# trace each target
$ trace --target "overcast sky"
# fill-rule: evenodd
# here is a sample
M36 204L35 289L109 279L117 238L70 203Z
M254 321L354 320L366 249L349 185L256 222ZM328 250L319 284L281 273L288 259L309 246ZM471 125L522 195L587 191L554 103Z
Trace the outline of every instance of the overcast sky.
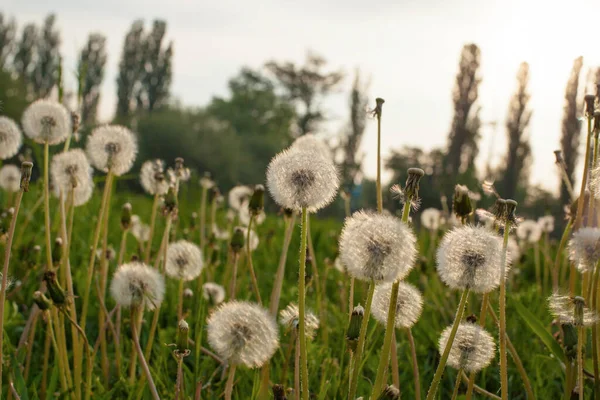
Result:
M124 36L134 19L146 19L148 28L155 17L168 22L168 36L175 44L172 94L185 105L203 106L215 95L227 95L227 81L245 65L258 68L270 59L302 62L308 49L326 57L332 68L343 68L350 76L357 67L371 79L371 97L382 97L386 100L382 139L384 154L405 144L428 148L445 145L452 115L451 94L462 44L474 42L481 47L482 57L480 97L483 121L499 121L495 139L492 127L483 128L479 164L491 158L493 163L501 162L506 147L504 123L509 99L515 88L515 75L521 61L529 61L532 117L530 131L534 159L532 181L554 190L559 182L555 173L553 151L559 147L564 90L574 58L584 56L583 79L590 69L600 65L600 54L597 35L597 18L600 2L595 0L548 1L526 0L377 0L306 0L298 1L276 0L212 0L106 0L100 1L78 0L4 0L0 10L16 18L20 27L28 22L41 22L47 13L56 12L62 36L65 67L75 69L78 52L92 31L106 34L109 57L101 102L101 118L111 118L116 102L116 72ZM333 121L324 134L337 135L347 118L347 92L332 97L325 105ZM367 173L373 176L375 169L375 123L370 123L363 142ZM350 77L345 80L346 92L352 82Z

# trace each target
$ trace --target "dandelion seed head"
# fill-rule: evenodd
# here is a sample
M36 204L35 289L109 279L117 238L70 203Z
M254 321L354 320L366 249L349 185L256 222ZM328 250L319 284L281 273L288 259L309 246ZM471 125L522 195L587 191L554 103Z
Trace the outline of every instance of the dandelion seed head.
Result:
M299 310L296 304L289 304L286 308L281 310L279 314L279 323L288 329L297 329L299 324ZM319 319L315 315L315 314L307 310L305 313L305 328L306 336L310 339L314 338L316 331L319 326Z
M495 354L495 345L493 337L486 331L478 325L474 323L467 322L459 324L447 361L448 365L456 369L462 369L466 372L477 372L483 369L489 365L493 359ZM449 338L452 327L448 326L442 333L439 342L439 348L440 354L443 353Z
M585 301L583 298L574 298L566 295L562 295L558 293L553 293L548 299L549 310L554 317L558 319L561 324L568 324L576 326L590 326L600 321L600 317L597 312L594 311L584 305ZM581 302L580 307L580 313L577 317L576 307L578 302Z
M486 293L498 287L500 283L502 256L502 238L485 227L467 226L452 229L446 234L438 247L436 260L438 273L442 281L451 288L463 290L467 288L478 293Z
M170 277L187 281L192 280L199 276L203 268L202 250L196 245L186 240L179 240L179 241L169 244L167 249L166 264L166 272Z
M199 183L202 188L207 190L210 189L215 186L215 182L212 180L211 180L209 176L205 175L199 181Z
M123 175L129 171L133 165L138 151L137 141L133 133L128 129L122 126L116 125L104 125L93 130L88 139L86 149L89 157L93 166L101 171L108 172L109 169L117 176Z
M208 339L211 348L222 358L235 365L242 364L250 368L256 368L260 367L271 358L279 346L277 323L267 310L256 304L247 302L231 301L223 304L210 315L207 325Z
M116 271L111 282L110 290L113 298L121 307L127 307L144 305L145 309L152 310L160 304L164 298L165 286L163 276L155 269L145 264L138 262L132 262L121 265Z
M516 233L518 238L532 244L537 242L541 239L542 233L542 229L540 225L537 221L531 220L524 220L517 226Z
M327 159L332 159L332 154L331 150L327 144L322 140L318 138L313 134L304 134L296 139L293 143L291 147L303 151L310 152L314 152Z
M71 115L63 105L55 101L44 99L40 99L29 105L25 110L22 117L22 124L24 132L31 139L38 143L47 143L51 145L57 144L63 142L71 134L72 128L72 122Z
M0 188L1 188L8 192L19 192L20 188L21 171L19 167L11 164L6 164L0 168Z
M513 237L509 237L507 244L507 256L511 262L512 265L516 264L520 259L521 255L521 249L518 243Z
M211 301L212 305L219 305L224 301L225 297L225 289L220 285L213 282L204 283L202 287L204 299Z
M153 195L163 195L167 193L169 186L168 180L166 180L164 168L165 165L163 160L157 159L153 160L147 161L142 165L140 172L140 181L142 186L147 193Z
M241 224L247 226L249 223L251 214L249 208L249 200L244 200L240 208L238 217ZM265 221L266 217L264 210L261 210L258 214L254 216L253 224L261 225Z
M586 227L578 230L573 234L568 246L570 259L575 262L578 269L581 273L592 270L600 260L600 228L594 228Z
M301 211L302 207L306 207L308 212L314 212L326 206L335 199L339 185L339 176L333 161L320 155L316 152L305 151L293 147L277 154L271 161L267 170L267 185L270 193L276 203L285 208Z
M17 154L22 144L22 134L17 124L11 119L4 116L0 116L0 160L7 159L12 157Z
M346 220L340 238L339 246L341 262L345 265L350 275L361 280L374 280L378 282L390 282L405 277L413 266L416 255L416 239L410 228L398 218L390 215L377 214L370 212L358 211Z
M215 239L223 241L224 240L228 240L230 237L229 231L225 229L220 229L216 223L213 223L211 227L211 231L215 238Z
M400 281L399 285L397 302L395 320L395 326L398 328L410 328L416 323L422 313L423 305L423 299L421 294L417 288L410 284ZM392 287L392 283L384 283L375 287L372 306L372 314L375 319L385 326L387 322Z
M423 226L427 229L435 231L439 228L441 219L441 211L437 209L433 208L426 208L421 213L421 222Z
M138 242L143 243L147 242L150 238L150 228L148 224L143 223L138 215L132 215L131 220L131 225L130 229L131 233L136 239Z
M85 204L91 197L94 187L92 176L93 171L91 167L84 151L80 149L73 149L66 152L60 153L53 157L50 168L51 178L51 182L57 197L62 193L65 202L72 191L73 203L76 207Z
M228 203L230 207L234 210L239 211L244 201L248 201L252 195L253 189L248 186L243 185L239 185L234 187L229 191L228 196Z
M547 216L540 217L537 221L540 227L543 232L550 233L554 231L555 223L555 219L554 217L550 215L545 215Z

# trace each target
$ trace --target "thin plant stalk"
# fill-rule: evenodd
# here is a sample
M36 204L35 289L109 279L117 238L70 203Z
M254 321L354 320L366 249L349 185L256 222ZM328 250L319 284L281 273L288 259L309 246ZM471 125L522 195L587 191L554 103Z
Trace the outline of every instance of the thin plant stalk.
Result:
M205 230L206 220L207 193L207 188L202 187L201 195L200 218L200 245L201 249L204 249L206 240L206 234Z
M178 289L178 303L177 310L178 320L184 319L183 318L183 298L184 284L184 280L180 278ZM200 295L200 293L197 294Z
M50 217L49 196L49 145L47 141L44 144L44 205L45 227L46 256L47 269L50 270L52 267L52 253L51 230Z
M479 325L483 328L485 325L486 316L489 302L489 293L485 293L482 297L481 309L479 317ZM466 396L466 400L471 400L473 392L476 373L472 371L469 376L469 380L468 382Z
M133 317L136 313L135 307L132 307L131 312L132 316L131 320L132 320L131 326L132 330L132 339L141 366L143 370L151 393L154 400L160 400L157 390L144 354L140 345L139 338L135 321L137 319Z
M300 387L300 344L299 337L296 333L295 345L296 344L295 348L295 352L294 383L294 396L296 400L300 400L300 392L301 394Z
M50 334L51 341L55 355L58 361L59 374L59 378L63 392L68 390L68 384L64 373L63 373L65 369L61 368L62 364L62 359L60 355L61 351L60 351L53 326L55 318L52 318L52 312L47 312L48 323L47 324L47 329L49 330Z
M500 346L499 350L500 356L501 394L502 400L508 400L508 381L507 360L506 341L507 337L506 330L506 284L507 252L507 248L510 230L510 222L507 220L505 224L503 242L501 261L499 307L499 338Z
M415 389L415 400L421 400L421 385L419 373L419 368L416 351L416 347L411 327L406 330L408 338L411 355L413 373Z
M154 197L151 216L150 226L150 230L148 242L147 241L144 257L144 261L147 265L150 262L150 258L153 240L154 233L156 224L156 219L158 208L160 198L160 194L155 194Z
M587 121L587 133L586 148L583 173L581 185L580 193L577 206L577 212L574 225L574 229L576 230L580 228L582 223L585 199L585 189L587 184L588 178L589 169L590 161L590 150L592 134L592 122L593 116L588 116Z
M469 293L469 289L465 289L461 296L460 302L457 309L455 318L445 348L443 352L432 381L426 398L428 400L433 400L435 397L443 374L456 333L463 316Z
M308 212L306 207L302 207L301 216L301 231L299 277L299 299L298 303L299 313L299 336L300 346L301 368L301 378L302 384L301 391L303 400L309 400L308 370L307 349L305 314L305 302L306 290L305 286L306 272L306 259Z
M581 325L577 327L578 336L577 347L577 371L579 394L579 400L584 400L584 394L585 390L584 381L584 376L583 372L584 368L583 361L584 363L583 356L583 344L585 336L584 335L584 327Z
M249 220L246 241L246 254L247 262L249 270L251 277L252 285L258 304L262 305L262 300L260 295L260 291L258 285L257 279L253 265L252 256L252 251L250 247L250 237L252 225L255 217L252 213Z
M71 318L68 314L64 309L60 309L60 310L78 333L81 337L84 343L84 348L86 352L86 358L87 362L86 367L86 383L85 400L89 400L91 397L92 377L93 365L93 359L92 355L90 351L90 346L89 342L85 333L77 323L75 319Z
M232 398L233 389L235 377L236 367L235 363L229 366L228 380L227 378L227 380L224 393L224 399L227 400L231 400Z
M5 246L5 252L4 263L2 273L2 281L0 289L0 398L2 393L2 377L3 355L4 310L6 294L8 283L8 273L13 240L17 220L24 191L22 188L17 195L14 211L12 216L7 239Z
M232 271L232 275L230 281L229 292L229 296L230 300L235 300L236 284L237 274L239 259L239 253L234 251L232 263L233 266Z
M396 338L396 332L394 329L392 340L390 359L392 374L392 380L393 384L396 388L400 390L399 370L398 359L397 347Z
M461 382L461 378L463 370L462 368L458 370L453 392L451 400L456 400L458 395Z
M562 235L556 255L554 264L553 273L553 292L557 292L559 285L559 272L563 259L563 251L570 235L571 230L572 226L572 221L570 218ZM574 296L574 292L572 292L570 296Z
M182 392L183 394L183 357L178 355L176 356L177 360L177 372L176 385L175 400L179 400L181 397Z
M52 323L47 316L46 323L46 327L44 347L42 367L42 378L40 386L40 390L41 398L45 399L46 397L47 380L47 376L49 360L50 348L52 343L51 340L51 331L48 325Z
M542 279L541 267L540 262L540 254L539 243L535 242L533 246L534 254L534 259L536 278L539 293L543 293L544 291L544 282Z

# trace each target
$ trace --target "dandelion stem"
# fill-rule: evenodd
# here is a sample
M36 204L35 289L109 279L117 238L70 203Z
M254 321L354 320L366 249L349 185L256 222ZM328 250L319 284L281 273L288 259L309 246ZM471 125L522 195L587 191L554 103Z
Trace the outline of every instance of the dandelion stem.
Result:
M577 377L578 375L579 400L583 400L585 391L583 369L584 369L583 362L583 353L584 331L584 327L581 325L577 327L578 334L577 349L577 362L578 366Z
M415 400L421 400L421 385L419 373L419 368L416 351L416 347L414 339L411 328L407 328L407 333L411 355L413 373L415 389Z
M542 279L541 272L540 257L539 253L540 251L539 246L539 242L535 242L533 248L534 246L534 258L535 268L536 280L538 288L537 288L539 293L543 293L544 287L544 283Z
M306 272L306 258L308 213L306 207L302 207L301 224L300 264L299 283L299 336L300 346L301 368L302 388L301 388L303 400L309 400L308 372L306 330L305 319L305 300L306 290L305 286Z
M390 360L392 372L392 380L394 387L395 385L398 390L402 389L400 388L399 371L398 358L396 338L396 330L394 329L391 345L391 349Z
M150 231L148 241L146 246L144 258L144 261L147 265L150 261L150 257L153 240L154 233L156 224L156 219L159 202L160 197L158 193L154 195L151 218L150 227Z
M507 369L506 332L506 280L507 248L510 230L510 222L506 221L505 225L501 261L500 284L499 307L499 336L500 347L499 351L500 355L501 393L502 400L508 400L508 373Z
M559 271L563 261L563 251L570 234L572 226L572 220L569 220L562 235L561 240L558 247L554 264L553 275L553 290L555 293L558 289L559 279ZM575 291L571 292L571 296L574 296L574 292Z
M380 108L377 113L377 174L376 179L377 201L377 210L381 213L383 209L382 189L381 180L381 115L382 113Z
M132 316L131 321L132 334L132 338L134 345L136 351L141 365L144 371L147 382L154 400L160 400L157 390L150 371L143 352L139 342L139 337L137 331L135 320L136 308L132 306L131 312Z
M51 232L50 216L49 197L49 145L47 141L44 144L44 205L45 227L46 255L47 270L50 270L52 267L52 255Z
M592 133L592 121L593 117L591 114L587 119L587 133L586 148L584 166L579 199L578 200L577 212L574 225L574 229L576 230L580 228L582 224L583 215L585 198L585 189L587 184L590 160L590 149Z
M201 249L204 249L206 238L205 226L206 224L206 214L207 192L207 188L202 187L201 197L200 216L200 245Z
M229 292L229 296L230 300L235 300L236 284L237 274L239 258L239 253L235 252L234 251L233 257L233 261L232 276L230 282Z
M486 317L489 301L489 293L485 293L482 297L481 309L479 317L479 324L482 328L485 327L485 323ZM466 400L470 400L472 397L474 386L476 372L471 372L469 378L467 390L466 395Z
M456 379L452 396L451 400L456 400L457 398L461 382L461 377L463 370L464 369L460 368L457 373L457 375Z
M184 284L184 280L180 279L179 283L178 292L178 303L177 310L178 320L181 320L183 317L183 298Z
M233 391L234 381L236 369L236 365L232 364L229 368L228 378L226 384L225 388L224 395L225 400L231 400Z
M433 379L430 386L426 399L429 400L433 400L435 397L447 362L458 328L463 316L469 293L469 289L465 289L461 296L460 302L457 309L455 318L445 348L438 365Z
M51 331L48 325L52 323L48 318L46 321L46 328L45 337L43 358L42 371L42 378L40 388L41 399L46 399L47 377L49 357L50 352L51 340Z
M296 400L300 400L300 344L299 337L300 336L296 335L295 344L296 344L295 353L295 359L294 380L294 396Z
M254 270L252 258L252 251L250 247L250 238L252 225L255 217L253 213L252 215L251 213L247 230L246 245L246 252L247 262L251 277L253 289L257 300L258 304L262 305L262 301L256 275Z

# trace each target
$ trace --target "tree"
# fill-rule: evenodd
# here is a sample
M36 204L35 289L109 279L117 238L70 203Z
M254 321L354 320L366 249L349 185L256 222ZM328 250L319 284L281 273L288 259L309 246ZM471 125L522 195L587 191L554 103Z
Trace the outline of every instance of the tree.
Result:
M565 98L564 113L562 124L561 148L568 178L573 182L575 169L577 163L580 140L581 123L579 119L580 115L578 104L578 94L579 78L583 63L583 57L578 57L574 62L566 88ZM560 184L560 199L562 204L568 204L570 201L570 194L561 179Z
M366 91L367 91L368 85L361 81L359 72L357 70L349 98L350 114L350 120L348 126L340 144L340 148L343 158L341 165L341 172L343 184L347 191L351 191L355 183L355 178L361 169L362 163L362 158L358 153L361 142L365 129L367 115L366 110L368 103Z
M119 65L119 72L117 80L117 119L125 119L129 117L134 106L134 100L137 94L136 91L139 90L139 81L143 64L143 20L138 20L133 23L129 32L127 33L123 47L123 53Z
M479 118L479 107L474 107L478 97L478 88L481 81L478 74L480 63L480 50L476 44L468 44L463 47L459 64L459 68L453 93L454 115L448 139L448 146L445 158L445 171L448 177L446 189L450 189L456 182L459 177L467 184L472 184L476 177L474 161L478 153L478 141L481 122Z
M15 42L16 28L16 23L14 19L7 20L2 12L0 12L0 69L4 69L6 66L6 62L8 58L12 53L14 49Z
M82 124L91 124L96 121L97 109L100 96L100 89L104 76L107 57L106 50L106 37L97 33L89 34L87 45L81 50L78 66L80 85L81 113Z
M34 69L32 82L33 94L37 97L47 97L52 89L58 83L58 77L61 60L59 51L60 41L60 34L54 25L56 18L54 14L50 14L46 18L40 35L38 39L37 47L37 58Z
M297 105L297 123L299 135L303 135L316 129L319 123L327 119L319 101L337 88L343 78L343 74L341 70L328 72L322 71L326 65L326 60L318 55L308 52L304 66L297 66L291 62L278 63L273 61L267 63L266 67L275 77L285 92L288 99Z
M517 89L510 102L508 116L506 123L507 134L508 138L508 147L504 165L500 169L500 181L496 186L503 197L517 200L522 203L525 192L517 188L524 189L527 184L529 173L529 169L531 162L531 149L527 132L532 112L528 108L528 102L530 98L527 88L529 77L529 65L524 62L520 65L517 75ZM520 196L516 196L518 192Z
M13 67L18 77L25 83L31 80L33 76L33 71L35 67L35 59L37 50L38 36L38 31L35 24L29 24L24 27L21 38L17 45L17 49L13 61Z
M172 81L172 66L171 62L173 53L173 44L171 41L164 49L163 42L166 31L166 22L158 20L153 23L153 28L144 41L144 66L141 71L142 71L141 83L143 91L138 94L138 107L151 111L164 104L168 98L170 86Z

